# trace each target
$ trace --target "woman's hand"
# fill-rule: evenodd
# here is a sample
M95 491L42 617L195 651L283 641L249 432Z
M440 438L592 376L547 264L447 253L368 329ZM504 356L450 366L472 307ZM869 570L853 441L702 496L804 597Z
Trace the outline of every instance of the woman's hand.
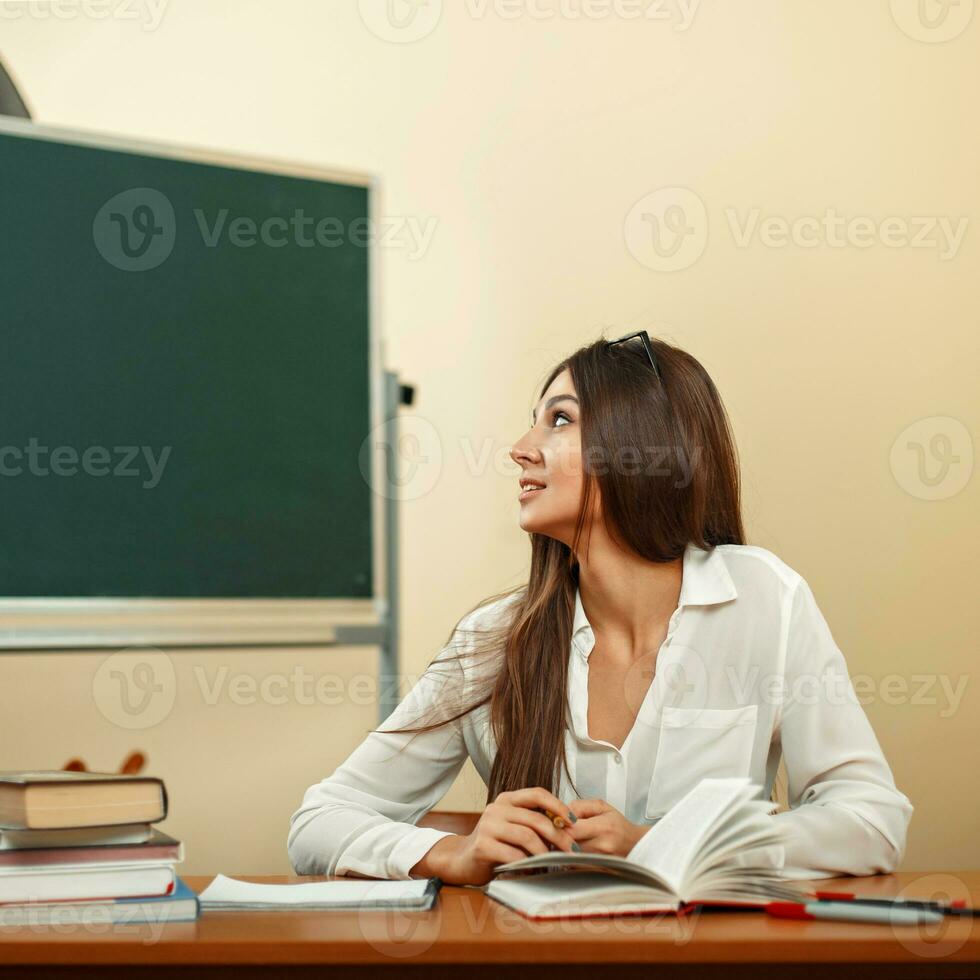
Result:
M621 813L602 799L577 799L569 802L568 807L578 819L568 830L584 852L608 854L625 857L651 826L633 824Z
M572 852L573 839L568 829L557 829L553 822L536 808L548 809L569 820L569 809L555 795L540 787L500 793L485 809L471 834L442 840L430 850L438 875L445 883L483 885L491 879L496 865L510 862L550 850L549 844L560 850Z

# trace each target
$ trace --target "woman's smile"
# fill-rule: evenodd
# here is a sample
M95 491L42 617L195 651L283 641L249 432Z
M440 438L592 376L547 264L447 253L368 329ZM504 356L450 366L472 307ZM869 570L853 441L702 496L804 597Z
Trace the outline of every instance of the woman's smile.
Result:
M534 494L543 491L546 487L546 485L538 481L522 477L520 480L520 485L522 489L519 495L519 500L523 501L530 498Z

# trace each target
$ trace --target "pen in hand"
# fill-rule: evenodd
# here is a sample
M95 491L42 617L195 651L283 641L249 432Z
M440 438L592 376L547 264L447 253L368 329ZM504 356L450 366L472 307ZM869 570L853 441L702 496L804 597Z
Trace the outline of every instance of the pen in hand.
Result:
M566 825L565 819L560 815L554 813L548 809L544 808L536 808L553 822L554 826L558 829L564 829ZM581 852L581 848L574 840L572 843L572 850L575 852ZM575 814L569 811L572 823L576 822Z

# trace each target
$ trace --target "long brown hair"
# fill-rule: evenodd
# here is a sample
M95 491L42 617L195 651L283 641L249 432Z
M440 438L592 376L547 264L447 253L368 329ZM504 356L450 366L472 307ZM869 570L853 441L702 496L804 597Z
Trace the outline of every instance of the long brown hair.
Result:
M468 657L493 664L475 698L455 713L424 725L377 731L425 732L449 723L489 702L490 725L497 747L488 785L487 803L504 791L539 786L558 793L562 765L568 774L564 737L568 721L567 678L582 534L587 532L596 486L601 493L603 522L610 537L649 561L663 563L681 558L689 541L706 550L720 544L743 544L738 457L730 423L716 386L701 364L690 354L663 341L650 338L662 379L658 379L638 340L611 345L603 338L580 348L553 369L541 389L542 396L557 375L568 369L580 402L583 491L572 547L545 535L531 533L531 566L528 582L483 600L460 620L428 669L453 660L457 677L461 660ZM461 624L480 622L479 611L492 605L507 615L484 618L480 626ZM450 698L442 695L438 708L448 708ZM461 644L464 633L476 638ZM455 658L447 651L462 648Z

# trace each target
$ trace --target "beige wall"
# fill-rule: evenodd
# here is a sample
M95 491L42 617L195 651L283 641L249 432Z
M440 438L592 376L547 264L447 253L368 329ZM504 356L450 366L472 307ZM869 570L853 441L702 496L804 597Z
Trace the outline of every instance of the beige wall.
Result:
M883 242L914 217L975 220L980 204L980 144L966 108L980 84L977 22L940 44L906 18L903 4L703 3L686 27L678 0L662 4L670 20L628 20L614 13L630 5L565 3L566 17L507 19L473 1L448 3L430 35L406 44L381 39L361 22L356 2L170 0L157 27L118 18L39 19L28 12L0 23L0 48L42 122L375 172L382 176L384 213L438 221L432 243L420 258L396 248L381 249L387 363L419 388L417 412L438 429L443 468L431 491L403 505L404 661L410 675L422 669L459 615L484 595L521 581L529 551L517 521L514 469L470 466L462 447L503 449L523 432L536 387L553 360L607 328L609 336L644 326L701 357L727 400L742 452L749 540L773 550L808 579L854 674L875 683L867 710L901 787L916 805L905 869L980 867L975 770L980 735L980 695L972 672L977 650L977 478L943 500L921 498L955 490L972 457L977 415L978 230L969 226L957 250ZM301 669L346 680L376 669L372 651L350 650L174 651L178 692L172 712L155 727L132 732L111 723L92 698L93 678L104 652L0 657L0 768L58 766L75 754L96 768L114 768L130 748L141 747L170 788L174 807L165 828L188 841L187 873L286 871L285 829L304 788L338 764L375 722L374 704L236 703L224 695L210 705L195 669L211 680L222 665L257 679ZM646 194L676 185L690 189L704 206L705 222L679 197L693 226L708 231L703 255L680 270L666 271L626 217ZM893 221L867 246L740 244L725 212L735 210L739 227L754 208L762 219L828 215ZM909 441L926 445L934 433L949 435L958 461L932 490L918 478ZM444 805L480 806L482 785L469 765ZM955 711L936 680L967 686ZM606 20L573 14L612 9Z

